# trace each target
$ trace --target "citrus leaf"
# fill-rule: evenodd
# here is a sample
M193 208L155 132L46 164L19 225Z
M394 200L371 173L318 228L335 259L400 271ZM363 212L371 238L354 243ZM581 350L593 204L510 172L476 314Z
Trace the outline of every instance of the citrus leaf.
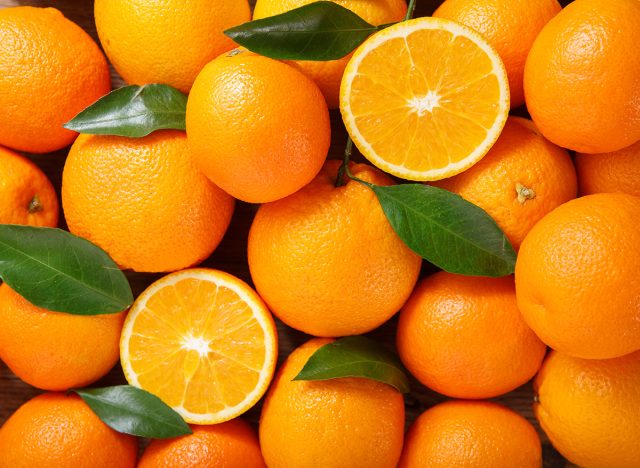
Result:
M186 126L185 120L187 96L171 86L160 84L150 84L141 86L133 85L119 88L104 96L84 110L63 126L66 128L81 133L101 135L113 135L129 137L143 137L157 130L166 129L185 130Z
M252 21L226 30L225 34L239 44L254 52L276 59L325 61L338 59L350 53L369 36L380 29L368 23L350 10L330 1L320 1L294 9L282 14Z
M318 349L308 360L294 380L325 380L348 377L357 377L366 378L388 384L392 386L402 393L406 393L410 391L408 379L397 356L382 347L376 342L368 338L360 336L351 336L334 341Z
M497 277L513 274L515 266L516 253L501 229L485 211L454 193L436 187L420 184L404 184L393 186L370 186L377 196L390 223L398 235L414 252L443 270L464 275Z
M133 300L133 295L126 277L109 256L101 249L87 240L75 236L68 232L53 228L49 228L0 224L0 278L19 294L35 305L49 310L81 315L94 315L120 312L130 306Z
M166 404L158 397L144 390L128 385L74 390L106 425L118 432L142 437L159 439L175 437L193 433L179 414Z

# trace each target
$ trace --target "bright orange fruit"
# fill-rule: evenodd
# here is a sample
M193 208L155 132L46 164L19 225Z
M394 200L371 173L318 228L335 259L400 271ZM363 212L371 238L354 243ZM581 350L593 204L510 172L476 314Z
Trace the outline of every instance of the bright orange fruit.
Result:
M442 179L463 171L479 161L496 141L506 121L509 110L509 89L506 71L498 54L480 34L456 22L439 18L419 18L394 25L372 35L356 50L345 71L341 86L340 108L345 125L355 144L363 155L381 169L398 177L421 181Z
M59 206L57 196L51 183L47 177L34 163L13 151L0 147L0 205L0 223L7 224L22 224L36 226L53 227L57 226Z
M517 301L524 318L542 340L556 350L578 357L593 359L614 358L640 349L640 277L637 273L637 267L640 262L640 198L627 194L613 193L591 195L573 200L557 208L537 223L524 240L517 259L515 272Z
M320 169L327 155L331 131L327 106L318 87L302 73L284 63L241 50L235 50L209 63L198 76L189 97L186 117L187 133L194 160L211 181L238 199L253 203L264 203L282 198L298 190L311 181Z
M622 192L640 197L640 141L630 146L614 152L597 154L577 153L575 159L575 164L578 176L579 191L581 195L586 195L598 193Z
M167 275L149 286L132 305L123 329L120 346L123 371L130 384L144 389L156 395L173 408L188 422L198 424L215 424L235 418L249 409L263 396L273 376L277 355L277 334L271 315L259 296L246 283L231 275L218 270L202 269L190 269Z
M26 7L0 8L0 144L19 150L35 153L51 152L69 145L76 138L77 133L64 129L62 125L110 90L110 76L106 60L96 43L78 26L66 18L55 8Z
M101 378L117 363L119 356L119 339L126 312L115 314L84 316L49 311L35 306L14 291L5 283L0 286L0 321L4 324L0 328L0 357L15 374L30 385L47 390L64 390L83 387Z

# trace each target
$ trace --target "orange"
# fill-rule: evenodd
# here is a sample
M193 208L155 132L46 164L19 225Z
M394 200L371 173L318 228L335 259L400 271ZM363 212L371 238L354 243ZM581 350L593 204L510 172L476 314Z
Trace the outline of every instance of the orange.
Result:
M33 305L5 284L0 285L0 321L3 325L0 329L0 357L15 374L30 385L47 390L63 390L82 387L92 383L102 377L117 363L119 356L118 343L126 312L115 314L84 316L48 311Z
M575 160L580 194L585 195L598 193L622 192L640 197L640 141L635 144L621 150L608 153L596 154L590 154L580 153L576 155Z
M58 220L58 212L59 208L57 196L51 183L45 174L31 161L10 150L0 147L0 201L0 224L22 224L36 226L56 227Z
M161 131L139 139L108 136L81 136L72 147L64 167L62 187L62 200L66 218L70 231L99 245L124 269L151 272L171 271L191 266L200 262L210 255L220 242L230 222L234 205L233 199L209 181L192 162L185 133L177 131Z
M421 258L411 251L394 232L387 220L374 193L368 188L352 180L337 189L334 185L339 165L339 161L327 161L319 175L306 187L285 199L260 206L249 232L248 249L248 261L253 281L258 291L274 313L287 325L315 336L340 336L364 333L379 326L397 312L409 296L417 280L421 264ZM349 169L356 177L378 185L393 185L391 179L372 167L362 164L352 164Z
M259 433L263 456L269 468L293 467L297 468L316 467L360 466L365 467L396 467L402 449L404 426L404 405L402 395L389 385L363 378L345 378L321 381L293 381L311 355L318 349L332 340L312 339L292 352L280 369L266 397L260 419Z
M340 83L351 54L340 59L329 61L287 61L287 63L297 68L311 78L320 88L330 109L339 108ZM334 0L333 2L354 12L370 24L375 25L387 24L400 21L405 17L407 8L405 0ZM277 15L311 3L315 0L256 0L253 18L258 19Z
M64 17L56 8L14 7L0 9L0 144L16 149L33 153L45 153L65 147L73 141L77 134L61 126L110 90L110 77L106 60L95 42L78 26Z
M206 64L222 53L230 50L235 46L234 42L223 34L224 30L250 20L250 10L247 0L191 0L187 2L180 0L95 0L94 10L97 29L102 44L108 57L121 76L130 84L165 83L188 93L197 75Z
M501 468L505 467L538 468L542 466L541 442L533 426L518 414L502 406L488 402L448 401L431 408L422 414L409 429L399 466L400 468L421 467L438 467Z
M421 181L442 179L460 173L480 160L496 141L507 119L509 108L509 91L506 71L498 54L480 34L456 22L439 18L419 18L394 25L372 35L356 50L347 67L341 84L340 107L345 126L357 147L366 158L381 169L398 177Z
M124 326L120 346L123 371L129 383L155 394L176 410L187 422L199 424L215 424L235 418L252 407L266 391L275 370L277 354L277 334L271 315L259 296L246 283L231 275L218 270L202 269L190 269L165 276L148 287L133 304Z
M409 371L421 382L430 388L448 396L468 399L491 398L507 393L525 383L534 376L540 367L547 348L525 323L517 307L513 277L496 278L472 277L440 272L426 278L419 283L401 312L397 330L397 348L403 362Z
M563 456L576 465L588 467L637 467L640 459L640 446L637 441L640 430L640 410L638 403L640 396L640 352L613 359L601 360L585 360L554 352L549 355L535 381L536 400L534 412L541 426L555 447Z
M636 0L575 0L545 26L533 44L525 66L524 85L527 107L533 119L546 138L559 145L579 152L596 153L616 151L640 140L640 83L636 78L640 73L640 55L635 52L640 41L640 3Z
M637 273L637 267L640 263L640 198L627 194L616 193L591 195L573 200L557 208L541 220L530 232L523 243L518 256L515 270L517 301L524 318L543 341L556 350L578 357L592 359L614 358L640 349L640 277Z
M74 394L46 393L34 398L22 405L5 423L0 431L0 468L32 468L36 467L57 468L107 468L111 467L132 468L136 466L137 442L134 437L118 433L104 424L84 402L81 398Z
M524 104L523 78L526 59L532 45L537 36L547 22L562 10L558 0L447 0L434 12L433 16L454 20L471 28L483 35L499 54L506 68L509 83L511 108L517 107Z
M209 63L199 75L189 96L186 119L188 139L196 162L211 180L236 198L253 203L263 203L282 198L296 191L311 181L320 169L328 151L331 131L327 106L317 86L302 73L281 62L240 50L235 50Z
M558 206L576 197L577 187L575 170L569 154L564 150L552 144L541 135L531 121L516 117L510 117L495 144L482 160L461 174L433 183L433 185L454 192L485 210L503 230L514 247L518 249L526 235L541 218Z
M173 468L177 467L186 468L265 468L256 432L247 423L240 419L235 419L224 423L208 426L190 426L194 434L167 440L153 440L146 449L138 464L138 468Z

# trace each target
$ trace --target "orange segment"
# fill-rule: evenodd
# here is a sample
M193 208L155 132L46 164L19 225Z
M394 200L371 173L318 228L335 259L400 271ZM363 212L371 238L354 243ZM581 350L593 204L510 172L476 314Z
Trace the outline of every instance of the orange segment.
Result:
M133 304L124 326L121 342L121 358L123 370L129 383L155 394L172 407L188 422L202 424L215 424L237 417L255 404L265 392L273 376L277 353L277 338L275 326L270 313L258 295L247 285L236 277L220 271L205 269L190 269L168 275L152 284Z
M373 163L385 171L402 178L422 181L442 179L463 171L481 159L495 142L505 124L509 109L509 91L506 71L496 51L477 33L455 22L436 18L420 18L395 25L373 35L357 49L347 67L342 81L340 107L347 130L360 151Z

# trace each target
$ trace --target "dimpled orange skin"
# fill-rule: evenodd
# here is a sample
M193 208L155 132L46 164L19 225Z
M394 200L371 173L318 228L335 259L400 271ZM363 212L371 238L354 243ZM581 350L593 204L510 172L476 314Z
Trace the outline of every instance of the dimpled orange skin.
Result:
M143 0L96 0L94 8L97 30L102 44L108 57L121 76L130 84L165 83L188 93L197 75L205 65L219 55L235 47L235 43L223 34L224 30L250 20L250 9L247 0Z
M234 209L234 199L207 180L192 162L185 133L177 131L160 131L143 138L136 139L108 136L81 136L72 147L64 167L62 187L63 208L70 231L95 243L104 249L121 268L149 272L173 271L197 264L210 255L220 242L229 224Z
M537 394L534 412L541 426L557 450L572 463L581 466L607 468L636 468L640 459L640 445L637 440L640 429L640 378L640 351L619 358L604 360L586 360L574 358L553 351L547 358L534 383L534 388Z
M337 109L339 105L339 96L341 80L346 66L352 54L348 55L340 59L329 61L289 61L285 62L298 69L313 80L320 88L330 109ZM372 25L380 25L400 21L404 18L407 8L405 0L333 0L333 2L351 10ZM314 2L316 0L256 0L253 16L254 20L277 15Z
M19 150L35 153L46 153L62 148L72 143L78 133L63 129L62 125L110 90L110 77L106 60L95 42L78 26L64 17L61 12L53 8L15 7L0 9L0 144Z
M456 176L431 183L433 185L457 193L467 200L481 207L493 218L502 229L515 249L519 248L526 235L541 218L558 206L576 197L577 191L576 173L569 154L564 150L551 143L542 136L530 120L510 116L496 143L483 159L467 170Z
M425 467L446 468L462 466L472 468L502 468L508 466L523 468L540 468L542 464L541 442L533 426L521 416L507 408L490 402L448 401L431 408L418 417L407 433L399 468Z
M575 160L580 194L585 195L598 193L622 192L640 197L640 141L630 146L616 152L597 154L588 154L580 153L576 155Z
M285 199L262 206L257 212L249 233L248 250L248 262L254 284L272 312L288 325L311 335L334 337L364 333L378 327L400 309L409 296L417 280L422 260L406 246L395 233L388 222L374 193L357 182L351 181L339 188L333 187L340 162L328 160L319 175L305 188ZM393 185L391 179L380 171L364 164L353 164L350 171L357 177L378 185Z
M545 137L560 146L584 153L598 153L616 151L640 140L640 82L637 78L640 74L640 55L635 52L640 39L640 3L636 0L576 0L565 8L543 28L532 47L525 66L524 85L527 107L533 119Z
M0 286L0 320L3 325L0 329L0 357L17 376L29 384L38 388L49 390L64 390L83 387L94 382L105 375L115 365L119 358L119 339L126 313L86 316L47 311L32 304L14 291L5 283Z
M453 20L463 24L481 33L499 54L505 66L508 75L512 109L524 104L523 76L526 59L534 40L547 22L562 10L558 0L447 0L434 12L433 16Z
M333 341L325 339L312 339L292 352L280 369L266 397L260 419L259 432L262 451L266 464L271 468L290 468L351 466L374 467L396 467L402 449L404 428L404 406L402 394L389 385L363 378L344 378L321 381L293 381L311 355L322 346Z
M399 354L405 366L417 379L429 388L451 397L470 399L491 398L504 394L524 384L534 376L540 367L547 348L526 324L517 307L513 277L493 278L471 277L440 272L426 278L419 283L400 313L396 341Z
M26 158L10 150L0 147L0 201L0 224L21 224L34 226L53 227L57 226L59 206L57 196L51 183L47 177L36 165Z
M152 440L139 461L138 468L241 468L261 468L266 467L263 460L257 435L248 423L239 418L219 424L206 426L190 425L193 434L166 440Z
M591 195L573 200L559 207L544 218L533 228L523 243L517 259L515 272L517 301L524 318L540 338L552 348L574 356L589 359L605 359L617 357L640 349L640 277L637 273L637 267L640 263L640 198L627 194L615 193Z
M317 86L300 72L281 62L240 50L236 50L218 58L207 65L198 77L189 96L186 119L188 139L196 162L209 179L238 199L253 203L264 203L282 198L298 190L311 181L321 168L329 149L331 131L327 106Z
M99 419L77 394L45 393L26 402L7 420L0 431L0 468L32 468L36 467L57 468L132 468L136 466L137 448L137 441L135 437L118 433L107 426Z

